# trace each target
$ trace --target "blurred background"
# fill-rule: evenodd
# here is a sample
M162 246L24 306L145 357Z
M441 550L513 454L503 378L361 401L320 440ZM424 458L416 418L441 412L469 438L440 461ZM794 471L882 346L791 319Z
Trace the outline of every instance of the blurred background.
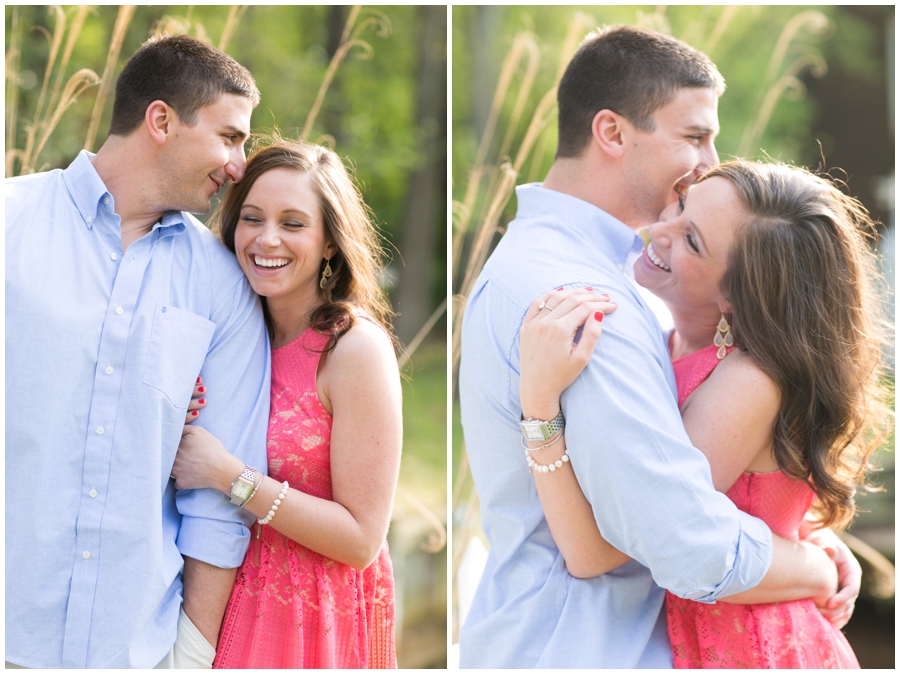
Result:
M830 172L879 219L886 302L893 318L894 256L894 6L740 6L612 6L580 7L454 6L452 12L452 48L453 342L451 371L453 379L453 583L452 640L454 644L487 554L479 523L478 500L468 469L455 389L459 352L459 325L468 294L487 257L515 213L514 185L542 180L553 161L556 145L555 84L584 36L594 28L615 24L637 25L675 36L709 55L726 80L727 89L719 103L720 134L715 143L721 157L772 158ZM844 630L864 668L893 667L894 663L894 438L873 457L880 470L873 478L883 489L860 497L860 512L847 536L864 568L863 589L853 618ZM885 385L893 392L893 344L886 355L892 371Z
M352 167L383 234L391 262L383 274L398 316L395 330L407 348L400 358L404 376L404 451L389 540L396 578L398 659L401 668L446 667L447 599L446 509L447 497L446 218L446 7L409 6L371 7L341 6L216 6L88 7L6 6L6 176L66 167L83 147L96 152L106 138L117 74L141 43L154 33L186 33L221 48L252 72L262 96L250 123L256 133L278 128L285 137L302 137L331 146Z

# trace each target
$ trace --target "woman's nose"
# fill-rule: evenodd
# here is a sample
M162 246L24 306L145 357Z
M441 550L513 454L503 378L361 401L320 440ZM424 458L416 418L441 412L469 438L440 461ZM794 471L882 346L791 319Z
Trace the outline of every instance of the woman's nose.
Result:
M261 229L263 230L259 233L258 240L259 244L263 246L272 248L277 247L280 243L277 227L267 224Z

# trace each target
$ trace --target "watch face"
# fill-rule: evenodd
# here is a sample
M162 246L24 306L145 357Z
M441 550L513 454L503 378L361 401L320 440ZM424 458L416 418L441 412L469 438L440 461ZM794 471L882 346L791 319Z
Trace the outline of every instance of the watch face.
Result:
M232 497L246 502L253 490L254 486L253 482L247 482L246 478L239 477L235 482L232 488Z
M530 423L520 423L524 436L527 441L541 441L546 439L542 429L540 422L534 422Z

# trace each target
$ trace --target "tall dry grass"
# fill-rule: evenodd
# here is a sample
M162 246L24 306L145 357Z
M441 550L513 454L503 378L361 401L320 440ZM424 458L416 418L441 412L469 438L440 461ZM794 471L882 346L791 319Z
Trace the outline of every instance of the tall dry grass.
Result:
M547 127L556 115L555 87L545 91L534 91L535 74L542 51L533 32L522 32L517 35L502 64L485 130L471 164L462 199L452 202L452 268L454 293L452 308L452 346L451 373L454 401L458 395L456 388L460 354L461 326L468 296L506 223L501 218L517 184L539 180L555 135ZM805 94L798 76L804 70L819 78L828 71L822 55L806 44L802 54L788 62L789 47L796 46L800 34L824 35L831 27L831 21L818 11L806 10L798 13L785 26L770 57L765 77L754 109L750 112L740 146L741 157L754 151L768 124L777 103L788 93L795 97ZM461 522L452 530L453 642L458 638L457 573L464 554L472 538L480 535L478 500L463 442L461 459L453 478L451 513L461 513ZM699 18L688 25L679 37L708 53L714 50L742 10L739 6L723 8L711 26L711 8L702 8ZM585 35L595 24L592 18L579 12L570 20L559 55L557 81ZM671 28L662 7L651 14L639 15L635 25L671 34ZM527 111L531 113L517 146L513 144ZM505 109L512 109L501 130L500 112ZM493 144L497 137L503 137L498 145ZM522 170L530 160L528 171Z

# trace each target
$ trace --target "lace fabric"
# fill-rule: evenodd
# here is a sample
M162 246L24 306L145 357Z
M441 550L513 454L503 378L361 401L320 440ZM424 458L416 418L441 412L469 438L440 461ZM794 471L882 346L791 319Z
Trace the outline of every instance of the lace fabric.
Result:
M394 632L394 583L391 563L386 542L376 560L362 571L320 555L278 533L272 526L252 526L250 547L239 571L226 611L214 668L396 668ZM316 369L326 338L309 329L296 340L272 352L272 395L268 439L269 475L280 482L287 481L291 487L320 498L333 500L330 467L331 418L316 394Z
M823 617L810 599L770 604L739 605L720 602L711 605L685 600L667 592L666 601L667 622L675 668L859 668L858 662L843 634ZM798 540L799 525L814 499L814 492L807 483L793 479L779 471L771 473L743 473L726 494L738 508L761 519L777 534L787 539ZM719 362L712 346L673 362L681 405L690 393L706 379Z

